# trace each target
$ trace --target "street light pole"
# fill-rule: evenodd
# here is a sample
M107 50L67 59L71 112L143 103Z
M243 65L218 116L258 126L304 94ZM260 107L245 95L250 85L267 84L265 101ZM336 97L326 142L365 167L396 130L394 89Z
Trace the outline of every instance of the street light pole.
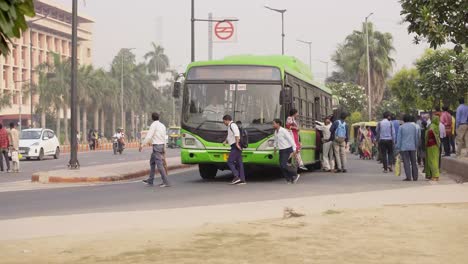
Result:
M195 13L194 0L191 0L191 62L194 62L195 60Z
M298 39L297 41L308 45L309 49L309 67L311 71L312 69L311 65L312 57L312 42L310 41L306 41Z
M71 99L70 97L71 105L71 153L70 160L68 166L71 169L78 169L80 165L79 166L77 151L78 151L77 128L77 71L78 67L77 52L77 36L78 18L77 11L78 7L77 0L73 0L72 5L72 51L71 74Z
M285 43L284 45L285 40L284 23L284 13L288 10L286 9L278 9L272 8L268 6L263 6L267 9L277 12L281 14L282 26L282 55L286 54L285 53Z
M374 14L372 13L370 13L365 19L366 40L366 46L367 66L367 71L368 79L367 77L368 85L368 113L369 121L372 120L372 96L371 83L370 66L369 43L368 24L368 18Z

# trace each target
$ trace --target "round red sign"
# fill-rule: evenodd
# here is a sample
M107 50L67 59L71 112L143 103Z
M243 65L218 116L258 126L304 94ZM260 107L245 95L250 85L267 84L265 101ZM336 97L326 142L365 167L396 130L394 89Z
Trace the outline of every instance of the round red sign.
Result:
M231 38L234 34L234 24L229 21L221 21L217 23L216 23L215 27L214 32L217 38L218 38L221 40L227 40Z

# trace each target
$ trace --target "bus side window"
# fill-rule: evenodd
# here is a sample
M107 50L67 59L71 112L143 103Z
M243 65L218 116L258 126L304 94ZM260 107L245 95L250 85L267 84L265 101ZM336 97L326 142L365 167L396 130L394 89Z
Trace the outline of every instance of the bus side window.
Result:
M305 100L301 100L301 110L300 114L301 120L301 125L302 127L306 127L308 126L307 114L307 101Z
M315 105L315 120L321 120L320 117L321 116L320 109L320 97L315 97L314 103Z

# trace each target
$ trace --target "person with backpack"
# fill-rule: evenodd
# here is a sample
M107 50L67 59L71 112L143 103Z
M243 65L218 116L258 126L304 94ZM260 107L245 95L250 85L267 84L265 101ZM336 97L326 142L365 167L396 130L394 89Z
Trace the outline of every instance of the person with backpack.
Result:
M392 166L394 163L394 145L396 141L396 136L393 124L390 120L391 120L391 115L388 111L383 114L383 119L378 123L377 128L377 132L379 135L379 150L381 154L381 157L384 169L384 173L391 172L393 171Z
M346 112L342 112L339 119L334 122L330 130L331 135L331 139L330 139L333 143L333 145L335 156L337 168L336 172L340 172L347 173L346 164L346 155L345 150L348 142L349 136L348 132L349 130L346 121L345 121L348 115Z
M227 137L225 143L230 145L231 149L227 163L228 166L233 173L234 177L231 183L233 185L242 185L246 184L245 177L244 168L242 158L241 134L241 133L237 124L232 121L232 117L229 115L225 115L223 118L223 122L227 128Z
M279 155L280 167L282 174L286 180L288 184L295 184L299 180L300 176L297 172L297 167L288 165L288 160L293 157L297 157L297 148L294 140L290 132L286 129L282 127L282 121L279 119L275 119L273 122L273 128L275 129L274 138L274 156L279 148Z

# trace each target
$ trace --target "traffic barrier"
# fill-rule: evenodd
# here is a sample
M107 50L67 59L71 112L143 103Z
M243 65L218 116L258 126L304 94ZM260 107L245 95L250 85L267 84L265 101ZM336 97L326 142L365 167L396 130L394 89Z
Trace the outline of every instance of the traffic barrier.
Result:
M103 143L99 143L95 150L91 150L89 144L79 144L78 147L78 152L82 152L101 151L109 151L113 149L113 143L111 142L107 142ZM128 149L134 149L139 148L140 142L138 141L133 141L129 142L126 142L125 148ZM71 149L70 145L60 145L61 153L70 153Z

